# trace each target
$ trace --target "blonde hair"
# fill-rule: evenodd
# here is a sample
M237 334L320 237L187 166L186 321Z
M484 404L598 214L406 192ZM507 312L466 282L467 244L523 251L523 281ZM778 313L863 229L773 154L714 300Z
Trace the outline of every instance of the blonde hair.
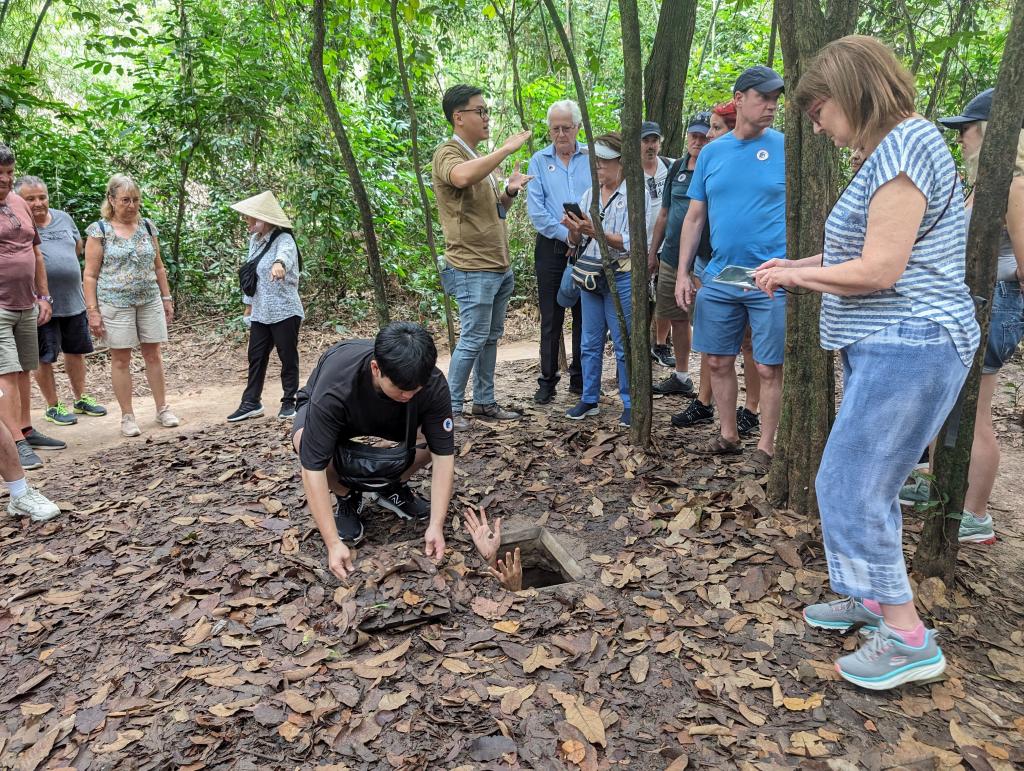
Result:
M122 191L141 194L140 188L131 176L121 173L112 175L107 183L105 196L100 211L102 218L109 220L113 217L114 211L111 198L116 196L116 194Z
M978 167L982 143L979 143L976 151L970 155L964 155L963 159L967 180L970 185L974 185L977 179ZM1014 178L1024 176L1024 129L1019 133L1013 174ZM985 135L988 121L976 122L983 140Z
M913 76L899 61L889 47L873 37L858 35L850 35L826 44L814 57L799 82L793 95L799 110L806 111L819 99L833 98L852 129L850 145L856 147L866 144L866 140L877 135L894 124L914 114L916 93Z

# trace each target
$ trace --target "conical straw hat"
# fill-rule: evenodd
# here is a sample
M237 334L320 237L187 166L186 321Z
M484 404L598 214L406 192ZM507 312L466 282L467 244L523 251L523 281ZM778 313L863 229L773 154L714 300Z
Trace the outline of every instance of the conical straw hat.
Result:
M231 208L243 214L248 215L271 224L286 228L292 228L292 224L272 192L268 190L232 205Z

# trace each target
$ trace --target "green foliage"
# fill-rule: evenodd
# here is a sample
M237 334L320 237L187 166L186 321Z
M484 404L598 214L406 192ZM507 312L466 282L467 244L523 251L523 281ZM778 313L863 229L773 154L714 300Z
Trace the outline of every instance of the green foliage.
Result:
M306 268L304 295L314 314L345 324L368 313L370 290L357 211L320 103L312 89L306 57L312 32L305 0L81 0L50 5L25 68L20 66L43 2L10 2L0 30L0 138L15 146L19 171L47 179L55 205L69 210L82 228L96 217L107 177L118 170L132 173L142 184L146 212L157 224L179 298L198 310L236 312L235 268L244 253L245 231L230 203L270 187L293 217ZM436 322L441 316L440 291L423 234L404 104L389 23L390 0L349 0L329 4L325 67L371 197L390 292L424 321ZM440 111L440 93L457 81L480 84L493 108L491 126L494 143L519 128L509 50L510 31L516 45L523 119L534 132L534 150L546 144L545 114L551 101L575 97L563 54L541 3L527 0L400 0L398 7L428 176L430 151L451 132ZM958 4L949 0L884 0L865 5L859 31L882 36L916 72L923 108L931 100L937 113L951 112L993 81L1005 41L1009 1L974 4L958 26ZM743 68L767 60L772 4L767 0L700 1L683 110L688 113L729 98L732 83ZM622 98L622 62L618 3L612 0L575 0L559 4L581 66L596 132L618 128ZM508 219L520 299L531 295L533 231L520 203ZM641 36L649 49L657 22L658 2L641 4ZM932 94L944 60L947 75Z

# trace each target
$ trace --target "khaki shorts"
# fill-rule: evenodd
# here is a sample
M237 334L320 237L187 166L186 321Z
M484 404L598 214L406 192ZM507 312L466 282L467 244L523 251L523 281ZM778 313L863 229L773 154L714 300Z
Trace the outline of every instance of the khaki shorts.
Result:
M105 329L104 344L111 349L130 349L142 343L165 343L168 339L166 321L162 301L158 297L148 303L124 308L100 304L100 311Z
M38 305L28 310L18 311L0 310L0 375L22 372L27 372L37 369L39 365L37 320L38 316Z
M675 268L660 261L656 291L655 317L659 319L673 321L687 321L689 317L688 312L677 305L675 299L674 290L677 272Z

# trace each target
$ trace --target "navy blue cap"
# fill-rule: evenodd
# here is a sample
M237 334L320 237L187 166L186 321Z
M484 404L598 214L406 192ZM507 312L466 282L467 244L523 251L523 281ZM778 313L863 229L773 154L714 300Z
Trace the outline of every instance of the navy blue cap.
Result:
M745 70L735 82L734 92L743 92L752 88L763 94L784 88L784 79L775 71L768 66L758 65Z
M988 120L991 112L994 88L989 88L974 97L965 107L962 115L939 119L939 123L950 129L958 129L970 123Z
M642 121L640 136L642 139L648 136L656 135L660 137L663 137L662 131L659 124L653 121Z
M690 120L686 130L687 134L692 133L707 134L710 130L710 112L706 111L695 113Z

